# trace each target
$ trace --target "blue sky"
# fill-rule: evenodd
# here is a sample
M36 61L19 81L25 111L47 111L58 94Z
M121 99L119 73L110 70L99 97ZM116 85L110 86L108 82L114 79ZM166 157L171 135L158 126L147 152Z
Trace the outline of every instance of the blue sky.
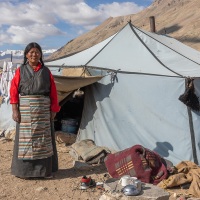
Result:
M82 34L89 31L97 26L110 17L122 16L123 15L134 14L142 10L152 4L153 0L134 0L130 1L122 0L117 0L115 1L109 0L40 0L0 0L0 52L8 49L17 50L23 50L29 42L37 42L41 45L43 49L57 49L63 46L72 39L77 37Z

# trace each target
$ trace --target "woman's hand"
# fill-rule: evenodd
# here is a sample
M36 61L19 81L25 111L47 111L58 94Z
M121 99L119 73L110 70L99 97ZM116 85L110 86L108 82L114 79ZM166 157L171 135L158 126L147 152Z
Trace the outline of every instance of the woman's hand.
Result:
M52 112L51 110L51 120L53 121L56 115L56 112Z
M18 105L16 104L12 104L12 112L13 112L12 116L13 120L19 123L21 122L21 117L20 112L18 108Z

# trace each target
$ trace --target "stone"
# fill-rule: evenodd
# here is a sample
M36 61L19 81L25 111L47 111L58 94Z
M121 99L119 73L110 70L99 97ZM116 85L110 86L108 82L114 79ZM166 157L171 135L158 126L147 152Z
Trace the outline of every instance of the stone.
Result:
M39 187L35 189L37 190L35 191L40 192L45 191L49 189L46 187Z
M10 127L5 131L4 135L5 133L5 137L7 140L11 140L14 141L15 139L16 130L15 127Z
M101 196L99 200L139 200L168 200L170 195L170 194L163 189L152 184L144 183L142 183L142 190L140 194L136 196L125 196L121 191L122 187L123 188L119 183L119 179L116 179L112 178L105 181L104 186L106 192Z
M55 134L56 141L59 143L65 143L66 145L70 145L74 143L76 140L76 134L72 134L61 131L56 131Z
M75 169L84 170L89 170L93 168L93 166L88 164L84 162L78 161L73 161L73 166Z

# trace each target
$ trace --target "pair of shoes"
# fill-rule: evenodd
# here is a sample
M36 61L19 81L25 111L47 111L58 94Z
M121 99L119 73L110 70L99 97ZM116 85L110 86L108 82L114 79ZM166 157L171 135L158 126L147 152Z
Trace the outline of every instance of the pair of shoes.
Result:
M86 176L83 176L81 180L81 184L80 189L84 190L89 188L90 187L96 186L96 184L94 180L92 179L90 178L92 177L87 178Z

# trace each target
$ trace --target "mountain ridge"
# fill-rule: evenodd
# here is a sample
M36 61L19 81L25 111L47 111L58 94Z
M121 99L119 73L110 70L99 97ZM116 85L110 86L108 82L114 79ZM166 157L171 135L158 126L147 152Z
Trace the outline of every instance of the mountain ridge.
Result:
M62 47L48 57L47 60L51 60L60 58L68 55L73 54L88 48L104 40L110 36L117 32L125 26L127 22L131 20L132 24L137 27L143 30L150 31L150 25L149 18L154 15L155 19L156 33L159 34L166 34L195 49L200 51L200 14L199 10L200 6L200 0L155 0L150 6L138 13L124 16L115 17L111 17L107 19L101 24L95 28L88 32L72 40L67 43Z
M24 51L22 50L7 50L3 51L0 51L0 67L2 67L4 62L4 61L9 62L10 62L12 58L12 62L15 63L22 63L24 55ZM52 53L56 51L58 49L46 49L41 51L43 51L43 58L44 60L49 57Z

